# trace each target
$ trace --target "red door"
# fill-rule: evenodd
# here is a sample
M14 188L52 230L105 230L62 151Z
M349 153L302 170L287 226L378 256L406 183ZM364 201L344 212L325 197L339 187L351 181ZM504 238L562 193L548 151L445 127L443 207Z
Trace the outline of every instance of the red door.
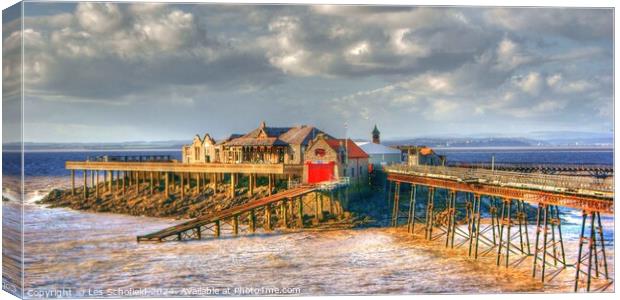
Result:
M308 183L318 183L326 181L331 181L334 177L334 168L335 162L334 161L326 163L317 163L307 162L308 176Z

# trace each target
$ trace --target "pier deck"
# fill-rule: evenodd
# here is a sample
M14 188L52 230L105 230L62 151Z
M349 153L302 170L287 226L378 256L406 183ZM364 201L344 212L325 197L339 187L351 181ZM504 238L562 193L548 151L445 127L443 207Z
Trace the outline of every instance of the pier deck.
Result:
M613 178L606 179L537 174L453 167L415 166L398 166L385 167L390 181L403 182L478 194L520 200L536 205L540 203L563 206L581 210L595 211L609 214L613 214L613 201L614 197L613 184Z
M148 172L163 172L186 173L226 173L249 174L282 174L301 175L303 169L303 165L276 164L258 164L240 163L236 164L230 163L190 163L192 164L177 162L127 162L111 161L107 162L103 161L66 161L66 169L73 170L106 171L112 170L117 171Z

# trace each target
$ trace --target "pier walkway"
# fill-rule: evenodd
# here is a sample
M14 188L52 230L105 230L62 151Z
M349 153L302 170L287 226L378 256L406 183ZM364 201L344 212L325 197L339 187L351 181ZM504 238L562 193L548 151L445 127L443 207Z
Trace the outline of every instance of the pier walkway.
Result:
M414 236L422 236L428 240L442 240L446 248L467 247L469 256L477 260L479 256L494 255L496 264L507 267L519 265L528 258L532 258L532 277L539 277L543 283L552 280L561 272L575 268L574 290L578 291L580 286L586 291L591 291L593 279L602 279L602 284L595 290L602 291L613 284L608 269L601 214L614 215L614 194L613 177L594 177L568 176L501 171L476 168L395 165L385 167L388 184L388 201L393 202L392 225L399 226L402 219L406 220L407 231ZM561 231L562 220L560 207L576 209L582 212L581 228L576 262L572 264L567 261ZM409 205L405 214L401 208L401 187L408 188ZM534 246L530 244L528 226L534 219L536 228ZM417 199L421 191L426 199Z
M448 162L448 166L453 167L484 169L491 169L501 171L507 171L525 173L539 173L553 175L559 175L582 176L600 178L606 178L614 175L614 170L613 165L587 164L560 164L516 163L508 163L504 162L500 163L476 162Z
M292 219L296 214L299 227L303 226L303 203L300 197L316 190L317 186L307 185L293 188L250 202L246 204L230 208L214 214L201 217L149 234L136 237L138 242L144 242L148 241L161 242L171 237L177 240L182 240L183 238L196 239L201 239L205 231L210 231L214 237L219 237L221 233L220 227L222 222L230 221L233 228L233 235L239 234L239 222L247 221L250 231L255 233L257 220L256 211L261 209L263 213L263 224L266 230L271 230L271 206L277 204L281 206L285 206L281 212L286 226L290 224L287 219ZM296 201L298 212L296 213L286 207L288 201Z

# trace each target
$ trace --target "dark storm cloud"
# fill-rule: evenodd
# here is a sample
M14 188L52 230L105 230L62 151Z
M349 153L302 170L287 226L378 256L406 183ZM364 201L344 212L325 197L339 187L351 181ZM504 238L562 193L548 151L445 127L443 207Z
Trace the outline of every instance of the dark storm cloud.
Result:
M36 135L59 140L81 139L83 132L100 131L107 116L115 121L116 131L133 133L146 139L183 138L191 132L207 130L222 135L253 126L263 119L276 121L284 125L301 122L323 124L336 132L348 121L351 136L366 137L368 128L375 123L383 124L387 136L407 136L413 133L399 124L409 122L416 130L415 135L461 131L474 133L486 131L488 126L502 132L525 133L536 130L568 130L577 122L586 130L610 130L612 121L612 35L613 11L602 9L427 7L244 5L169 5L90 3L55 11L50 4L27 3L24 37L26 48L26 96L31 96L32 114L37 116ZM50 109L96 112L102 121L70 120L61 115L51 118L34 106L38 101ZM73 128L70 135L62 126ZM28 15L29 5L36 13ZM485 122L470 122L474 117ZM164 126L158 119L168 119ZM148 124L144 129L134 124Z

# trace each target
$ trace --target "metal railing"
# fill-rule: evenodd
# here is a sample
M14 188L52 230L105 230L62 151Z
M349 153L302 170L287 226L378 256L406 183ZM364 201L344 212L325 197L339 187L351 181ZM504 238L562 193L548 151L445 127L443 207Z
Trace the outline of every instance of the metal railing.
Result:
M321 190L330 190L341 187L346 186L350 184L350 178L348 177L341 177L339 178L331 181L323 182L318 185L318 189Z
M93 156L95 157L88 156L86 161L93 162L169 162L173 160L171 155L144 155L122 156L116 156L105 155L101 156Z
M454 167L477 168L490 169L494 166L496 170L507 169L532 169L569 170L604 170L613 171L613 165L595 164L561 164L539 163L522 163L504 162L500 163L478 162L460 162L457 161L453 162L448 162L447 166Z
M563 188L573 190L579 190L579 189L596 191L613 192L613 177L609 177L604 179L596 178L567 176L563 175L553 175L513 172L507 171L495 171L484 169L478 169L455 167L433 166L419 166L393 165L384 167L387 172L391 172L407 174L415 174L428 177L437 177L467 182L471 182L488 183L498 185L509 185L523 187L533 187L546 189L551 188Z

